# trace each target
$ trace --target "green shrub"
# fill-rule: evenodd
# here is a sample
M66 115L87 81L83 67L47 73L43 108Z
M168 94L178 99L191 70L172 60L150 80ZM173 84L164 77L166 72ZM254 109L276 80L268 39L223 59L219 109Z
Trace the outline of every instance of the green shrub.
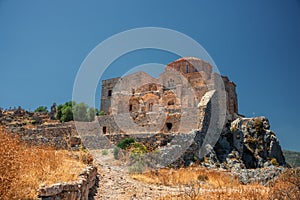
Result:
M140 160L138 161L133 163L129 168L129 173L143 173L145 169L145 166L142 160Z
M133 153L137 153L141 154L149 152L148 151L148 150L146 146L140 143L135 142L131 144L132 150L131 152Z
M48 112L47 107L45 106L38 106L40 107L36 108L34 112Z
M103 149L102 151L102 155L108 155L108 150L107 149Z
M124 149L128 148L131 144L135 142L134 138L124 138L126 139L122 139L122 140L118 142L116 146L122 149Z
M119 147L115 146L113 150L113 154L115 159L118 160L119 159L119 155L120 149Z

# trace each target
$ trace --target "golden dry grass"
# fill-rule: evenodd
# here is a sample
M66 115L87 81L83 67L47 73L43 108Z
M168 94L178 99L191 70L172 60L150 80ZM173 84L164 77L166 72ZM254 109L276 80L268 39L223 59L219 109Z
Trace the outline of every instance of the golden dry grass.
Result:
M269 200L268 190L264 191L260 188L250 187L240 187L238 188L228 188L225 190L203 191L205 192L197 191L198 190L184 192L186 193L184 194L175 196L170 195L160 198L160 200L176 200L174 199L183 200Z
M254 184L244 185L240 184L236 177L231 176L229 173L215 170L209 170L205 168L201 167L187 167L189 168L171 169L161 169L156 171L152 171L146 172L142 174L134 174L130 176L135 179L144 182L154 184L172 186L177 186L183 189L185 194L177 195L168 195L162 198L162 200L181 199L185 200L190 199L200 200L205 199L225 199L231 199L233 200L238 199L242 200L243 199L253 199L268 200L269 188L258 184Z
M201 182L209 183L210 186L218 187L227 186L239 186L240 184L236 177L234 177L225 172L221 172L216 170L209 170L205 168L201 167L187 167L189 168L171 169L167 168L154 171L149 171L142 174L135 174L131 175L134 179L153 184L159 184L171 186L182 185L186 185Z
M276 199L299 200L300 198L300 168L291 168L293 169L286 170L275 182L270 193L270 199Z
M149 171L142 174L136 174L130 175L135 179L144 182L154 184L172 186L178 186L184 189L183 194L177 195L168 195L161 198L161 200L181 199L182 200L205 200L209 199L214 200L214 199L225 200L237 200L235 199L244 200L272 200L276 199L281 200L296 200L300 199L300 168L292 169L288 169L276 180L268 186L264 186L259 184L254 184L242 185L236 178L225 172L214 170L209 170L205 168L193 166L193 167L174 169L162 169L155 171Z
M32 199L36 197L39 186L43 184L50 184L58 182L65 182L77 180L79 174L86 165L77 159L73 158L70 151L58 150L42 147L30 147L20 143L18 139L13 137L4 131L0 130L0 199Z

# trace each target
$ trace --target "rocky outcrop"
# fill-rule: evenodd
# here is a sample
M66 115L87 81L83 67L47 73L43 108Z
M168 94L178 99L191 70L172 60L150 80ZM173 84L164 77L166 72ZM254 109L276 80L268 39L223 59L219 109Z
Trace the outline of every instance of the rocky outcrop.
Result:
M260 168L267 167L272 165L277 166L287 166L280 146L279 141L274 132L269 129L270 127L268 119L264 117L256 117L254 118L238 118L231 123L227 125L217 143L214 149L218 158L220 162L224 162L232 166L232 160L236 160L236 163L240 163L242 168Z
M258 182L264 184L265 184L270 180L277 176L283 171L284 167L288 167L285 161L278 138L277 138L275 133L270 130L270 125L268 119L265 117L245 118L239 117L231 122L227 123L218 141L214 147L207 145L206 148L206 153L200 165L211 168L217 168L219 167L230 170L233 174L237 176L242 183Z

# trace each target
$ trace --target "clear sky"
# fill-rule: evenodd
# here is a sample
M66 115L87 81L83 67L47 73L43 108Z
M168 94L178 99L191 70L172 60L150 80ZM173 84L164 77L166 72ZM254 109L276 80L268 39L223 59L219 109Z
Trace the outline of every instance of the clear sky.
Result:
M243 1L239 0L215 1L196 1L153 0L149 1L133 0L128 1L68 0L0 0L0 107L20 106L32 110L41 105L50 107L53 102L60 104L71 99L74 80L78 69L85 58L92 49L102 41L115 34L133 28L151 26L169 28L179 31L193 38L205 48L214 60L222 74L226 75L237 84L237 88L239 104L239 112L249 117L263 115L269 118L272 130L276 132L284 149L300 151L300 135L299 126L300 100L298 76L300 71L300 0L259 0ZM148 62L169 63L176 56L160 51L149 50L141 52L134 52L117 60L107 72L105 78L118 76L123 66L134 66Z

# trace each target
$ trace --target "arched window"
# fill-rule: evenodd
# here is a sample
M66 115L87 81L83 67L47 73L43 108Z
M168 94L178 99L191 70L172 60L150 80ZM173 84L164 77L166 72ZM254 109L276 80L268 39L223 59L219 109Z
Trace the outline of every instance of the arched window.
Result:
M153 103L149 103L149 112L152 112L153 110Z
M172 128L172 123L166 123L166 127L167 131L170 131Z

